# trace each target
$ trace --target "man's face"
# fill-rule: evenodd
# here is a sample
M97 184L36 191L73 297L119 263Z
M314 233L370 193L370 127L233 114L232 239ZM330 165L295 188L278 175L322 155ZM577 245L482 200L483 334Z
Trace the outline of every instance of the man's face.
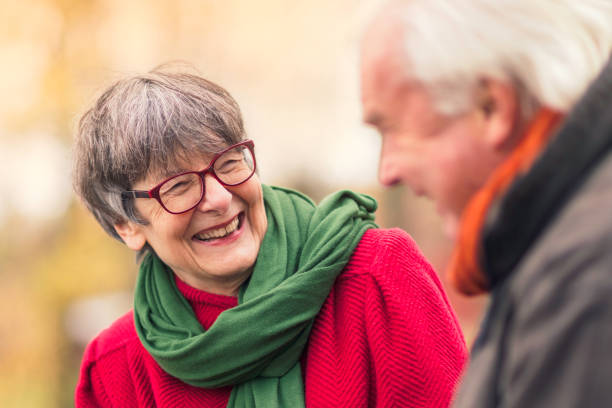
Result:
M402 71L403 63L386 41L377 42L367 37L363 47L361 80L364 121L377 129L382 137L382 145L379 168L379 179L382 184L388 186L404 184L412 188L416 194L428 196L435 201L438 211L443 218L446 231L453 238L457 231L460 217L468 201L484 183L492 170L499 163L499 159L490 145L485 142L487 125L483 113L473 108L459 115L449 116L441 115L435 110L432 98L422 85L406 80ZM386 46L391 52L381 52Z

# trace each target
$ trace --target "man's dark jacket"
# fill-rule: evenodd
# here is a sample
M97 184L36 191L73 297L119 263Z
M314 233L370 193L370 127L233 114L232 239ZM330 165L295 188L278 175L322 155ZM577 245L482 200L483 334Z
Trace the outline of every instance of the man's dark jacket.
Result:
M490 304L472 351L471 361L453 406L463 408L496 407L612 407L612 62L608 64L565 120L545 150L527 173L515 181L504 196L489 211L481 242L481 262L492 285Z

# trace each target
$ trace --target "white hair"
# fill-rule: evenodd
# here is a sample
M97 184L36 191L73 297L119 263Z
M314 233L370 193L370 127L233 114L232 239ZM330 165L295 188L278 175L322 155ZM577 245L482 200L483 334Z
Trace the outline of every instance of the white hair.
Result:
M400 0L400 17L404 31L404 49L407 54L408 74L428 87L435 97L438 109L443 113L452 114L468 107L472 102L472 92L481 80L487 78L510 81L517 88L524 115L529 115L538 106L546 106L566 113L572 107L609 58L612 47L612 0Z

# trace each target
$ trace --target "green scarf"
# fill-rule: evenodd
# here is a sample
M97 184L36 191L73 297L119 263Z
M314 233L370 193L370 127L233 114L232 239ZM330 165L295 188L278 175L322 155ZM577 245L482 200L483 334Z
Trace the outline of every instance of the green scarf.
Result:
M365 231L376 226L373 222L376 201L370 197L343 190L326 198L316 207L308 197L294 191L264 185L263 190L268 226L252 275L240 289L237 306L221 313L213 325L205 331L196 318L189 304L176 287L172 271L153 253L147 255L141 265L135 293L134 317L136 329L143 345L166 372L191 385L208 388L234 385L227 407L304 407L304 390L299 359L308 340L311 327L337 276L343 269Z

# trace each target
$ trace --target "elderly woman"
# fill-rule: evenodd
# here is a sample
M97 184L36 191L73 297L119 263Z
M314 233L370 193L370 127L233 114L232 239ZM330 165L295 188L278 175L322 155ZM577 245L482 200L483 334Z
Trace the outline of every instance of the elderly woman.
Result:
M105 230L139 254L140 266L133 309L92 340L84 355L76 396L77 407L187 407L333 407L448 406L466 357L465 345L457 322L436 275L407 234L399 230L379 230L372 221L376 203L369 197L345 191L334 194L317 206L299 192L262 185L257 175L253 141L246 139L239 107L224 89L196 75L162 69L118 81L107 90L80 120L75 151L75 190Z

